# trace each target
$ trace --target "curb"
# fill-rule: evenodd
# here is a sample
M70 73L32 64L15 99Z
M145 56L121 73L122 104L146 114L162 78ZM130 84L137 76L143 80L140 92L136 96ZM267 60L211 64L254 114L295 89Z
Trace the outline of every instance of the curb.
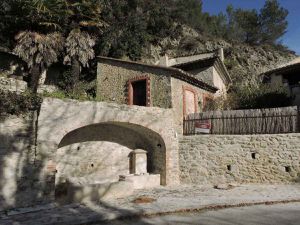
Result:
M94 221L77 224L78 225L90 225L95 224L101 222L110 222L118 220L127 219L134 219L149 218L157 216L161 216L180 213L187 213L198 212L198 213L202 212L211 211L230 208L236 208L253 206L258 205L270 205L283 204L296 203L300 203L300 199L292 199L290 200L266 201L260 202L241 203L233 204L231 204L209 205L197 208L186 209L182 209L170 211L161 212L153 213L145 213L129 215L119 216L111 220L94 220Z

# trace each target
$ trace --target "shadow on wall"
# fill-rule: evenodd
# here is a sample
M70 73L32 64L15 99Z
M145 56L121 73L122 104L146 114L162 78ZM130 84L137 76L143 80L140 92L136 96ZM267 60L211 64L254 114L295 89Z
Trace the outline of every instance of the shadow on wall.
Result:
M0 131L0 200L0 212L15 208L22 207L32 206L45 203L44 196L50 194L52 189L54 189L54 176L49 176L47 182L50 186L42 185L40 178L43 172L42 169L45 165L46 159L42 157L36 157L36 153L34 145L36 132L35 134L36 120L35 113L31 113L21 118L11 116L3 118L1 118L1 123L6 125L6 131L3 125ZM105 214L101 215L99 211L96 212L92 209L86 206L82 206L75 210L71 210L63 207L61 212L55 212L57 218L62 217L67 214L71 215L75 218L84 214L88 215L93 214L97 220L105 219ZM106 212L109 211L117 214L130 214L130 212L126 210L112 206L102 201L98 201L93 203L97 207L104 208ZM13 220L16 222L25 223L23 216L18 216ZM43 218L43 210L39 213ZM110 187L106 188L108 192ZM137 222L141 219L137 218ZM144 221L142 224L147 224ZM54 218L48 218L52 220Z
M40 178L43 172L41 168L45 167L45 158L42 156L38 158L36 156L35 142L36 138L36 130L37 112L30 112L25 115L19 116L1 116L0 127L1 128L0 133L0 211L11 208L29 206L46 203L44 197L49 194L54 187L54 181L53 176L47 176L47 186L42 182Z

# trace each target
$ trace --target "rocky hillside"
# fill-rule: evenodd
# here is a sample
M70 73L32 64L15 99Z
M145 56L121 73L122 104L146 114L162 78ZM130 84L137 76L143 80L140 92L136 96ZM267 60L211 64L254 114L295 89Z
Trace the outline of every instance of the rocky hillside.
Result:
M230 42L219 39L214 39L203 36L192 29L185 27L182 34L176 40L168 38L163 40L156 46L150 46L145 49L143 60L144 62L151 63L157 61L160 55L167 54L171 57L176 57L197 54L214 51L220 48L224 48L225 58L225 63L234 81L239 82L249 79L267 70L272 69L282 64L284 64L296 58L296 55L291 51L278 47L278 48L265 45L263 46L252 46L242 43Z

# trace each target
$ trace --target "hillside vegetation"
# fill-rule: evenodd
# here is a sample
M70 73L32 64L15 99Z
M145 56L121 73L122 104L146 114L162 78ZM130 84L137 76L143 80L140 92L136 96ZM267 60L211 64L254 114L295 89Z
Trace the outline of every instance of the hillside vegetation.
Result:
M287 17L288 11L280 6L277 0L266 0L263 8L259 10L248 10L236 8L229 4L226 12L218 15L211 15L202 11L202 0L65 0L1 0L0 5L0 47L13 51L28 64L28 69L31 75L30 86L32 92L36 92L39 78L41 73L54 63L60 62L70 67L63 79L67 79L68 86L64 89L70 91L79 89L78 84L84 80L92 80L95 75L95 56L100 55L154 63L160 56L167 54L173 57L209 52L223 47L225 52L225 63L233 79L235 85L247 82L261 72L287 62L294 58L295 54L280 43L280 39L286 31L288 26Z

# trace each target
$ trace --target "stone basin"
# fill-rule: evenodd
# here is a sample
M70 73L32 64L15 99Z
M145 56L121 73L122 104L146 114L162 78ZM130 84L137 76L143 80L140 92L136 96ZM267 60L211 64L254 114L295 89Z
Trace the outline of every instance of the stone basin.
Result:
M67 182L64 184L66 191L65 195L60 196L57 201L62 204L67 204L76 202L78 203L104 200L125 197L133 194L134 190L139 189L143 189L152 188L160 186L160 174L142 174L140 175L121 175L120 180L116 182L87 184L75 183Z

